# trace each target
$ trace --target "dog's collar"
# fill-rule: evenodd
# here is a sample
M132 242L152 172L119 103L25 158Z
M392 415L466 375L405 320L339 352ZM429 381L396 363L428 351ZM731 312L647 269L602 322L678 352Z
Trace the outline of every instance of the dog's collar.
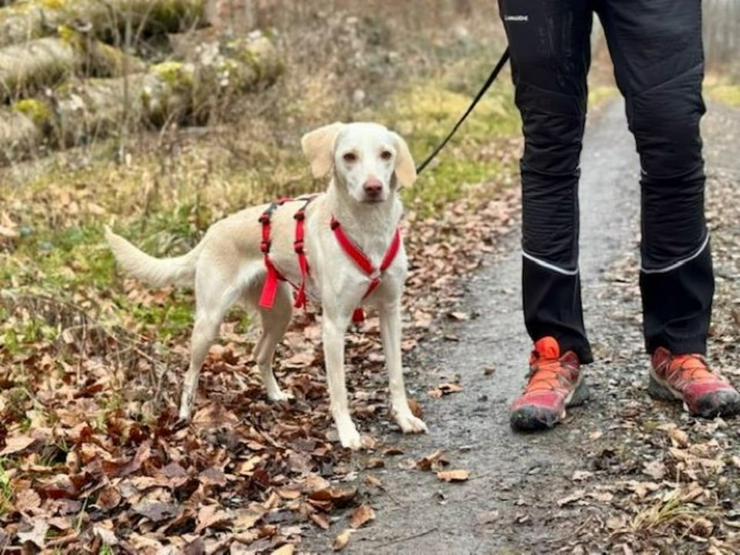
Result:
M355 264L362 272L366 274L370 281L368 288L362 299L365 299L379 287L382 281L382 275L393 263L401 247L401 236L399 227L396 229L393 238L379 267L376 268L370 259L362 250L345 232L339 221L332 215L330 226L342 250L352 259ZM353 322L358 323L364 320L364 312L360 307L353 312Z

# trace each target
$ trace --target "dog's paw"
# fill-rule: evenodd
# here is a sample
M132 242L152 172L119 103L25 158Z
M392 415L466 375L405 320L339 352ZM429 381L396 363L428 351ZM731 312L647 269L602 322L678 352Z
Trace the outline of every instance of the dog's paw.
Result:
M426 424L420 419L409 413L405 414L396 414L395 417L396 422L404 433L426 433L428 430Z
M188 406L180 408L178 418L178 422L185 426L189 424L191 420L191 415L192 411Z
M357 450L363 447L361 437L356 428L354 426L350 427L346 427L338 429L339 435L339 439L342 447Z
M269 392L267 393L268 399L272 402L283 402L292 400L295 398L292 394L284 392L278 389L277 391Z

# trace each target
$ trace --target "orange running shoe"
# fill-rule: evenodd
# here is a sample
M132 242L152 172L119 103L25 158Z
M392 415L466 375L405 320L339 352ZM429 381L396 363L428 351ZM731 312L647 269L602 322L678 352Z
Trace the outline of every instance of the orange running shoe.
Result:
M668 349L660 347L653 352L648 391L653 398L668 400L681 400L690 414L707 418L712 418L719 415L730 416L740 413L740 393L724 378L710 370L704 357L698 354L673 355Z
M588 393L580 371L580 363L576 354L570 350L561 356L560 347L556 339L552 337L543 337L536 342L530 358L530 372L528 384L523 395L512 404L510 416L511 428L520 431L531 431L551 428L566 416L566 407L578 405L587 399Z

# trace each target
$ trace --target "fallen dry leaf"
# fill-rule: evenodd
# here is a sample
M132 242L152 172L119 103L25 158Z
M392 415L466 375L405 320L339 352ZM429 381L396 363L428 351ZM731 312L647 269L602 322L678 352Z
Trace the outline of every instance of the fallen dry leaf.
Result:
M226 511L223 511L219 505L205 505L200 510L197 517L198 523L195 532L198 533L208 528L220 525L230 521L231 517Z
M297 499L301 496L301 492L299 489L285 488L277 490L277 494L282 498L288 500L292 500Z
M112 527L112 523L109 521L106 523L101 523L93 525L93 531L94 535L99 537L103 543L109 546L113 546L118 545L119 541Z
M22 452L33 444L36 440L34 437L22 435L24 436L15 436L6 438L6 445L0 452L0 456L10 455Z
M677 428L669 430L669 435L675 446L682 448L686 448L689 444L689 438L687 433Z
M466 313L459 311L452 311L448 313L448 318L452 320L463 321L465 321L469 319L469 315Z
M571 494L567 496L557 500L557 506L562 507L584 498L586 493L585 490L577 490Z
M441 480L447 482L459 482L468 481L470 474L470 472L466 470L450 470L448 471L441 471L437 472L437 477Z
M295 545L291 544L285 544L272 552L272 555L292 555L295 551Z
M444 396L463 391L463 387L458 384L450 383L443 383L428 392L429 396L433 398L440 398Z
M174 517L178 514L179 510L178 506L172 503L154 502L146 502L131 507L133 511L149 519L154 523L158 523Z
M41 504L41 497L32 489L24 489L16 494L15 499L15 509L24 513L39 508Z
M118 489L112 486L107 486L101 490L98 496L96 504L101 510L107 511L112 509L119 505L122 499L122 497Z
M226 485L227 480L225 475L222 470L212 467L207 469L200 473L199 478L201 482L205 485L213 485L222 486Z
M249 530L255 526L257 522L261 520L265 513L261 511L246 509L248 510L240 510L236 511L232 520L232 528L234 532L244 532Z
M352 531L351 529L347 529L338 535L337 535L333 543L332 547L334 551L340 551L344 549L349 543Z
M666 472L665 464L657 460L655 460L645 464L643 468L643 473L655 480L661 480L665 476Z
M344 488L336 487L329 487L329 488L312 493L309 497L310 501L331 503L335 507L341 507L346 505L357 495L357 489L353 487Z
M330 526L330 522L328 518L324 515L319 513L314 513L310 515L310 519L318 526L324 530L328 530Z
M48 522L42 518L37 518L32 521L32 527L29 531L17 533L19 544L24 544L28 542L32 543L40 549L44 548L46 541L46 537L49 527Z
M303 483L303 492L314 493L319 491L328 489L330 487L330 483L322 477L316 474L311 474L307 477L306 477Z
M367 523L375 519L375 512L370 506L366 505L362 505L353 511L350 520L350 526L355 529L359 529Z
M412 398L408 398L408 404L410 409L413 415L418 418L423 418L423 408L419 402Z
M415 464L416 468L423 471L438 470L449 464L449 460L447 459L444 450L438 450L433 453L418 460Z

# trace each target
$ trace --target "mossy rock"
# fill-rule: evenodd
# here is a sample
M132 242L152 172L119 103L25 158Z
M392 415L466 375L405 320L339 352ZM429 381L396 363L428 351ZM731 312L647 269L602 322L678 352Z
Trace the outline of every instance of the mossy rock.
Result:
M22 114L29 118L38 127L44 129L52 125L54 114L52 109L46 102L36 99L23 99L14 104L13 109L17 112Z
M175 91L182 90L191 90L194 84L194 65L175 61L168 61L156 65L151 68L151 72Z

